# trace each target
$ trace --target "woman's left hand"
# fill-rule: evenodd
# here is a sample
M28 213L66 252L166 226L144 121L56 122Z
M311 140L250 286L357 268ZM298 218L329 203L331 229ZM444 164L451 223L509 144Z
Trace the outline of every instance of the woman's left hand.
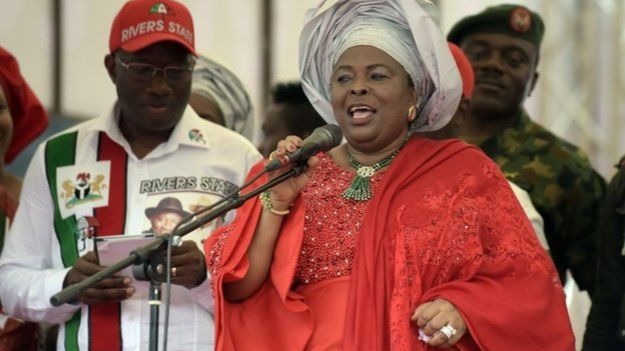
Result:
M417 323L419 327L430 340L424 341L431 346L441 348L446 348L450 347L460 340L465 333L467 328L464 320L454 305L449 301L442 299L436 299L436 300L424 303L418 306L415 310L411 318L412 321ZM450 334L449 339L445 333ZM440 330L445 327L444 331Z

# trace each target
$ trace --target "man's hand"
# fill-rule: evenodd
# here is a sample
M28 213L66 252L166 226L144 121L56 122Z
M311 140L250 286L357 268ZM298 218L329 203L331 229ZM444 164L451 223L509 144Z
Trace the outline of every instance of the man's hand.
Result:
M207 278L207 271L204 256L197 246L195 242L191 241L184 241L180 247L172 246L171 271L171 282L174 284L180 285L190 289L198 286Z
M117 274L103 280L94 286L77 295L77 300L88 305L109 302L118 302L127 299L133 295L136 290L131 285L133 280L129 277L123 276ZM66 276L63 285L64 288L70 285L80 282L106 268L99 265L97 257L95 253L91 251L78 259Z

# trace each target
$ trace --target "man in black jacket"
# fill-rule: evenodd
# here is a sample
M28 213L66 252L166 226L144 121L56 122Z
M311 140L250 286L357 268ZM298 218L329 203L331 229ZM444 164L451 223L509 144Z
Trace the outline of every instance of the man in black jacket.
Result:
M618 171L609 184L604 205L601 212L599 232L598 270L596 288L584 338L583 351L610 351L625 350L625 244L624 240L625 234L625 155L617 165Z

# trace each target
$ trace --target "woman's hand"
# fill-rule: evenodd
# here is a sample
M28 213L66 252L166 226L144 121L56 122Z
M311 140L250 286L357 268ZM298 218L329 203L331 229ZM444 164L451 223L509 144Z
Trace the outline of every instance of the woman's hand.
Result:
M296 177L293 177L275 186L271 190L271 202L273 208L280 211L287 210L299 193L309 181L312 171L317 165L318 159L314 156L309 158L307 162L308 168L305 172ZM277 149L270 154L270 160L286 157L287 153L292 153L302 146L302 140L296 136L289 136L278 142ZM293 166L285 166L273 172L268 173L271 179L275 178L291 169Z
M449 301L442 299L436 299L436 300L424 303L418 306L413 313L411 320L416 323L425 335L424 342L432 346L440 348L449 348L462 338L466 331L466 325L462 317L454 305ZM443 331L440 330L445 327Z
M236 281L223 283L223 293L226 300L232 302L242 301L253 295L267 279L273 260L275 246L279 236L284 216L299 193L309 180L312 170L317 165L317 159L310 157L307 162L309 169L296 177L292 177L272 188L270 192L270 199L272 210L262 212L254 233L252 241L247 250L247 255L249 267L244 277ZM270 160L284 157L288 153L295 152L302 144L302 140L295 136L289 136L279 142L276 150L271 153ZM285 173L294 166L286 165L268 174L271 179L275 178ZM276 213L276 211L284 212L284 214Z

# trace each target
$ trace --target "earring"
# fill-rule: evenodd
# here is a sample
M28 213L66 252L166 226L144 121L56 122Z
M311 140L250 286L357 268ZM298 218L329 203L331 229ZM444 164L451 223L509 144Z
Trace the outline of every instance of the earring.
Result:
M415 120L417 116L417 109L415 105L411 105L408 110L408 121L411 122Z

